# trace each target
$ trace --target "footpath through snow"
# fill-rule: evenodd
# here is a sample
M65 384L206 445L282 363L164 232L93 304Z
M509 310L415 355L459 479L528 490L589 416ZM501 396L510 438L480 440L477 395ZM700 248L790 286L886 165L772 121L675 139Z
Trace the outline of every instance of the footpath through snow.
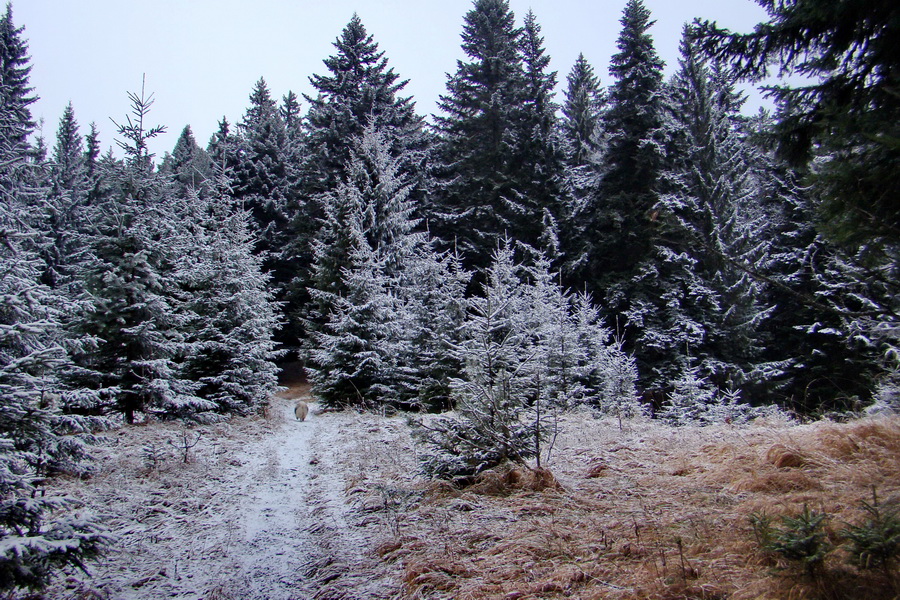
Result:
M292 412L297 397L309 400L305 388L294 387L271 403L267 418L242 419L194 430L173 424L153 424L122 429L114 433L114 442L99 449L100 472L88 481L67 481L65 492L85 502L85 510L101 514L117 540L103 560L90 566L92 577L72 576L58 583L48 597L81 598L219 600L279 600L389 598L397 594L398 575L376 557L372 550L391 533L392 524L379 490L366 485L369 473L405 478L413 466L401 464L396 457L406 453L405 429L399 420L350 413L318 413L314 404L306 422L297 422ZM197 446L187 449L200 433Z

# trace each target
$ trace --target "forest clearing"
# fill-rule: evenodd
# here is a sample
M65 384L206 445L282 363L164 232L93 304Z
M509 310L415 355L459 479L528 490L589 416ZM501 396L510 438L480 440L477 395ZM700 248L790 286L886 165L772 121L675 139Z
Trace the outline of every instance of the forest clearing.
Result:
M156 123L146 72L108 142L95 121L82 128L70 100L52 137L32 109L39 100L26 27L15 20L12 2L0 14L0 600L579 599L897 599L900 555L900 90L900 4L895 0L758 0L769 20L742 34L700 13L684 23L666 58L655 47L650 0L623 0L614 53L601 71L580 51L564 79L551 60L538 15L517 0L473 0L462 18L459 50L433 115L424 115L358 12L352 12L308 86L282 94L261 75L252 86L243 115L230 120L210 104L219 126L205 145L186 124L170 153L154 154L167 125ZM747 84L772 100L775 110L748 111ZM267 46L273 36L264 24L255 44ZM59 13L31 16L41 26Z
M60 482L66 494L86 504L85 509L102 515L116 539L104 558L88 567L92 575L63 577L42 597L78 600L101 598L152 599L170 597L195 600L425 598L443 599L608 598L892 598L897 575L852 569L843 550L830 554L821 573L812 578L766 555L755 541L750 515L796 515L806 507L830 515L825 531L833 541L845 523L859 521L875 487L879 500L900 501L900 417L878 417L843 423L823 421L800 425L776 418L762 419L747 426L671 427L656 421L597 418L585 408L561 416L558 435L541 472L522 467L486 471L476 484L464 489L422 478L407 417L354 412L321 412L315 404L306 423L293 418L294 397L307 397L308 387L295 384L273 401L266 416L237 418L227 423L187 430L177 423L153 423L109 432L111 442L97 449L100 472L92 479ZM184 455L184 433L200 441ZM158 448L157 463L148 460L148 448Z

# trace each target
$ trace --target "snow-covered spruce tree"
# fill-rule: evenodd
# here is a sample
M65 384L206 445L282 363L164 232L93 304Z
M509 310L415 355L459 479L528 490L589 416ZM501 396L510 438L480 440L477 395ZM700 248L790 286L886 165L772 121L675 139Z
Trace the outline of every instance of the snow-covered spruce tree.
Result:
M281 354L275 350L274 332L279 324L279 312L269 285L269 276L262 271L262 258L254 253L255 239L250 230L249 212L238 209L235 202L227 193L227 183L224 176L218 176L218 186L213 183L207 197L191 189L180 208L179 219L186 224L187 231L178 241L177 278L183 303L180 308L185 314L183 347L178 367L182 376L200 384L197 395L214 403L215 413L245 414L266 403L277 387L277 368L273 361Z
M230 181L233 185L234 179L233 170L237 168L240 157L240 142L237 136L232 132L232 126L224 116L218 123L218 128L209 141L206 150L210 158L214 172L219 171L228 172Z
M266 271L270 272L279 299L284 296L286 286L295 275L300 265L283 251L293 241L294 233L289 231L289 223L296 210L298 171L290 161L296 159L296 149L290 144L285 124L276 101L272 98L265 80L260 78L251 92L250 103L242 119L237 125L238 134L233 145L224 122L217 136L221 141L224 164L217 163L217 168L225 167L232 178L231 185L233 196L251 215L257 242L257 250L264 258Z
M355 13L333 44L337 52L323 61L329 73L310 77L310 82L317 92L317 96L304 96L310 106L306 119L306 163L304 167L304 194L308 197L334 190L345 178L352 153L351 140L358 139L370 124L383 131L391 130L389 154L396 156L423 151L427 143L423 120L415 113L413 99L399 96L407 84L388 65L388 60ZM419 183L416 173L419 167L416 160L402 166L405 177L415 183Z
M680 376L676 379L658 416L662 419L676 426L694 425L735 424L745 423L753 414L753 409L747 404L740 402L740 393L732 389L719 389L702 374L699 366L689 361L688 365Z
M636 398L634 361L622 352L620 343L612 338L586 294L572 298L557 282L559 275L550 270L547 256L529 249L534 258L530 267L515 263L509 241L495 252L495 259L482 284L483 295L470 297L462 341L454 347L454 354L463 365L462 376L451 382L459 417L447 417L421 424L418 433L428 447L423 466L428 474L444 478L467 477L505 461L522 462L533 457L540 463L543 441L552 434L555 413L579 402L603 407L621 417L638 415L641 411Z
M61 390L55 374L65 360L65 353L59 343L56 325L59 319L60 297L39 281L42 262L26 248L33 233L22 227L21 220L10 205L7 195L0 204L0 369L0 546L0 592L19 587L39 588L48 583L54 571L67 567L83 568L86 560L95 556L108 538L96 523L75 517L55 518L52 513L71 504L71 500L37 491L38 482L50 472L66 467L83 458L83 448L77 439L63 436L63 429L84 431L79 420L56 416L49 408ZM4 164L8 164L9 156L0 149Z
M526 290L528 306L522 316L527 320L525 328L532 333L537 354L535 358L539 365L535 382L536 390L547 407L557 409L567 407L583 395L583 391L578 384L576 374L579 364L584 362L584 349L578 344L577 333L571 318L569 295L555 279L559 276L551 271L550 261L544 253L536 251L533 265L525 269L527 280Z
M857 409L870 400L873 391L876 400L883 404L896 405L900 390L900 286L896 283L900 277L900 248L867 246L863 245L854 255L836 249L830 256L824 257L816 276L818 287L818 298L830 308L832 313L840 316L840 327L831 329L821 322L813 323L804 329L809 333L826 334L843 340L853 351L852 361L858 364L867 360L868 368L863 364L862 370L872 374L866 396L854 397L841 389L831 403L837 410ZM831 407L827 405L816 407L823 412Z
M307 305L313 305L306 290L314 285L312 240L317 236L317 223L325 217L326 208L320 201L346 180L356 146L367 128L375 127L387 145L386 154L399 161L394 165L404 183L411 185L409 192L413 204L419 205L427 187L425 166L429 137L426 133L423 119L416 114L412 98L400 96L406 84L389 66L388 61L355 13L333 44L336 52L323 61L328 72L309 77L317 96L304 96L310 107L303 122L302 139L299 150L299 192L291 209L290 242L283 250L284 260L295 267L287 296L287 311L293 322L316 317L307 313ZM294 326L299 338L308 335L301 325Z
M513 220L508 231L519 241L534 247L540 247L546 214L553 221L558 221L563 213L564 160L563 141L559 133L556 115L558 106L554 101L556 82L556 71L548 72L550 57L546 55L540 27L533 12L529 11L525 17L520 40L524 84L522 90L520 122L515 151L517 155L515 166L520 172L514 176L520 181L515 190L519 196Z
M428 475L441 478L468 477L507 461L524 463L539 451L541 437L547 432L533 411L537 352L534 336L525 327L531 305L520 276L520 265L515 263L509 241L497 249L483 285L483 295L470 297L463 343L454 350L463 365L463 377L452 381L453 393L459 418L445 417L434 421L420 430L423 440L428 447L422 467Z
M696 359L698 368L720 390L735 388L750 392L755 385L780 378L783 364L763 360L763 323L773 309L766 304L764 287L747 270L761 271L766 264L772 232L769 218L762 205L754 169L757 160L739 112L743 99L719 70L706 67L687 42L683 42L680 68L669 87L670 96L667 123L670 159L661 179L664 192L655 208L657 229L652 253L640 263L626 314L632 332L645 388L664 390L687 369L689 360Z
M847 319L847 326L839 328L859 341L867 340L889 355L895 355L898 313L895 302L878 299L887 287L889 298L896 299L900 294L896 286L900 239L895 174L900 164L900 147L897 143L900 103L897 95L898 57L891 49L898 27L898 8L895 3L828 2L821 0L796 0L768 5L769 20L748 34L731 33L708 22L697 23L694 40L710 55L727 64L735 75L747 79L762 80L776 63L782 72L803 74L812 84L773 87L771 92L782 108L774 127L780 153L802 171L815 210L817 230L838 246L844 263L865 259L858 266L878 283L873 291L856 290L844 305L837 294L828 299ZM858 380L830 381L858 389ZM885 332L892 332L893 342L883 337ZM860 321L855 317L861 312L867 316ZM815 327L819 333L830 327ZM867 334L859 326L871 327Z
M350 164L346 167L348 180L361 192L362 228L367 242L385 262L386 274L391 277L397 277L414 252L426 239L425 234L417 232L420 221L415 215L416 209L412 195L414 185L403 171L403 163L407 155L396 156L391 153L393 133L370 122L353 145Z
M355 310L369 310L357 303L382 303L387 311L402 306L402 278L407 265L420 251L425 236L414 231L416 224L410 199L410 185L405 182L399 167L401 160L390 155L388 137L372 122L354 143L345 181L334 193L323 195L322 202L327 214L315 243L314 286L311 292L319 313L315 322L309 322L314 370L319 372L330 360L347 361L353 354L328 359L322 344L333 344L339 321ZM367 342L373 344L372 351L379 354L378 362L382 375L369 374L368 379L380 381L369 393L370 384L357 382L358 398L342 389L336 402L364 401L369 404L387 401L410 400L409 377L400 377L400 357L409 357L410 352L401 350L402 340L412 334L405 332L402 314L393 317L390 332L377 330L381 326L374 322ZM324 385L314 388L325 397L335 397ZM373 318L384 318L379 310L373 310ZM358 359L372 364L371 356ZM376 278L375 284L367 281L368 276ZM352 365L347 364L344 369L353 371Z
M707 406L712 405L715 401L717 393L715 387L701 373L700 369L697 365L689 363L680 377L673 381L673 389L668 395L667 402L658 416L663 419L677 425L699 424Z
M238 140L239 147L238 162L233 172L234 178L233 186L235 198L243 202L246 209L250 210L260 236L260 249L268 251L277 249L276 232L283 223L289 185L287 178L288 171L285 158L286 131L276 103L272 98L265 80L261 78L254 86L250 96L250 104L238 126L239 135Z
M306 367L312 384L312 392L325 406L342 407L375 408L392 399L396 377L393 371L395 345L399 338L396 300L390 292L382 261L364 239L358 217L343 224L357 240L351 247L348 264L342 269L341 294L334 294L316 289L312 290L313 298L326 301L329 306L326 321L321 329L312 334Z
M506 231L512 232L523 219L533 219L532 223L540 222L542 212L536 213L523 204L525 190L518 167L525 78L521 46L522 30L515 26L513 14L506 0L477 0L465 17L462 48L469 60L458 62L456 72L449 76L446 95L442 96L439 105L442 114L435 117L435 124L440 136L436 157L437 192L428 216L430 230L449 246L455 246L471 264L484 269L490 262L492 252Z
M400 275L398 292L402 310L397 316L403 321L402 343L398 360L398 386L405 401L429 410L444 410L452 408L451 381L462 374L462 364L459 358L451 349L459 346L463 338L463 326L466 314L465 292L472 273L463 270L460 257L450 252L437 253L431 243L421 243L406 262Z
M84 423L58 415L50 405L61 389L56 373L67 357L60 344L59 320L65 299L39 280L46 267L37 254L39 233L32 228L26 215L35 207L32 170L36 168L33 152L27 141L33 127L28 106L33 101L28 84L29 59L21 28L14 27L10 5L0 20L0 97L0 274L0 452L0 594L20 588L38 589L48 583L54 572L66 567L83 568L86 560L96 555L107 538L96 523L72 517L57 518L53 513L73 502L67 498L45 494L37 489L43 476L70 467L83 457L83 447L75 436L64 436L64 429L84 431Z
M587 258L585 241L588 236L585 224L591 220L586 218L587 203L593 190L597 188L603 172L601 162L603 147L601 124L606 98L592 67L581 53L568 75L560 123L560 127L566 166L563 183L564 201L558 216L561 242L566 251L564 274L581 272Z
M575 295L572 301L572 321L576 336L575 343L578 350L574 382L576 393L573 399L593 407L604 413L613 415L621 419L640 416L645 411L638 399L636 387L638 373L634 358L624 352L622 338L614 335L603 323L600 311L588 293L583 292Z
M175 360L182 351L184 314L181 310L175 266L176 250L172 242L181 236L174 206L178 202L167 194L169 186L153 169L146 142L163 130L159 127L147 128L144 123L152 101L142 90L140 96L131 92L132 114L118 130L125 140L119 142L126 154L125 163L112 163L110 175L111 193L95 206L90 244L92 259L83 272L85 295L79 311L70 321L69 328L76 339L72 342L73 356L78 368L72 375L78 384L94 391L93 395L86 395L66 407L73 412L104 413L111 409L122 413L127 423L133 423L137 412L154 411L170 416L184 416L215 408L214 403L196 396L198 384L185 379L179 372Z
M42 250L42 257L47 266L42 280L53 288L60 288L73 284L78 265L85 260L84 251L79 237L86 229L85 211L91 187L85 164L85 150L71 103L66 108L59 124L49 167L50 175L50 187L46 202L42 226L47 232L46 244ZM74 293L74 289L67 292Z
M561 124L565 144L564 148L569 168L583 167L589 164L593 155L600 151L600 125L605 101L605 97L593 68L581 53L567 76L567 86L564 93L565 98L561 108L563 117Z
M190 125L186 125L176 143L171 155L167 154L160 165L160 172L171 177L174 192L176 196L185 197L190 189L196 190L202 195L209 192L213 184L213 168L210 157L207 152L198 146Z

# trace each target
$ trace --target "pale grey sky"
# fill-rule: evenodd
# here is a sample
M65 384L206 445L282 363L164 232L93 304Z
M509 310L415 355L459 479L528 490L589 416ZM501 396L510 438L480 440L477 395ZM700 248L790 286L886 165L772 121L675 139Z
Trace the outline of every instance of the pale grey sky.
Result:
M333 53L332 43L356 11L400 78L409 79L406 94L414 97L420 115L435 113L437 97L445 91L446 73L455 71L456 60L463 57L460 46L463 17L472 6L472 0L130 0L12 0L15 25L24 26L33 65L31 83L41 99L33 108L34 117L45 121L43 133L51 147L63 108L71 100L83 134L92 120L99 125L104 149L114 144L114 129L109 117L121 122L129 109L127 91L139 91L142 74L146 74L147 89L156 95L150 123L166 125L169 129L151 148L158 156L171 149L184 126L189 124L203 147L224 115L233 125L245 111L253 84L263 75L277 100L290 89L299 94L312 92L307 77L327 71L321 61ZM610 84L608 66L620 28L619 20L626 0L510 0L519 25L530 7L541 25L552 69L557 71L560 90L579 52L583 52L605 85ZM644 0L657 24L650 30L658 52L667 63L666 74L674 72L682 24L697 17L715 20L732 30L746 32L767 16L753 0ZM751 108L760 103L753 98Z

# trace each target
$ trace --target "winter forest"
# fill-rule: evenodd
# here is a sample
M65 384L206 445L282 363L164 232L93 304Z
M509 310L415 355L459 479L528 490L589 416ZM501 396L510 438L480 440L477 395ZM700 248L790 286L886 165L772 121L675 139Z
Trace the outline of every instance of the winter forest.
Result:
M582 57L562 76L551 70L537 16L513 14L506 0L475 0L463 23L461 59L432 118L418 114L401 77L356 14L338 35L320 73L309 76L316 95L274 97L260 77L239 122L222 121L207 144L185 127L172 151L153 157L146 144L167 127L154 122L152 89L136 90L124 99L116 140L101 140L95 125L81 126L70 103L51 140L37 136L29 107L41 91L30 87L27 29L8 4L0 26L0 591L44 586L59 568L81 567L108 543L102 524L61 511L69 500L36 493L50 475L89 472L91 447L111 429L154 420L206 424L261 412L278 389L281 364L301 361L315 399L324 409L431 414L416 425L422 472L432 478L465 481L501 463L540 462L560 414L580 406L621 421L639 416L678 426L744 423L779 410L804 420L900 409L900 226L897 179L900 169L900 62L896 48L900 10L893 2L761 1L772 20L749 34L734 34L700 18L685 28L676 75L666 80L649 31L654 19L640 0L625 1L616 52L608 65L591 65ZM778 110L747 115L737 85L778 71L806 76L808 85L769 88Z

